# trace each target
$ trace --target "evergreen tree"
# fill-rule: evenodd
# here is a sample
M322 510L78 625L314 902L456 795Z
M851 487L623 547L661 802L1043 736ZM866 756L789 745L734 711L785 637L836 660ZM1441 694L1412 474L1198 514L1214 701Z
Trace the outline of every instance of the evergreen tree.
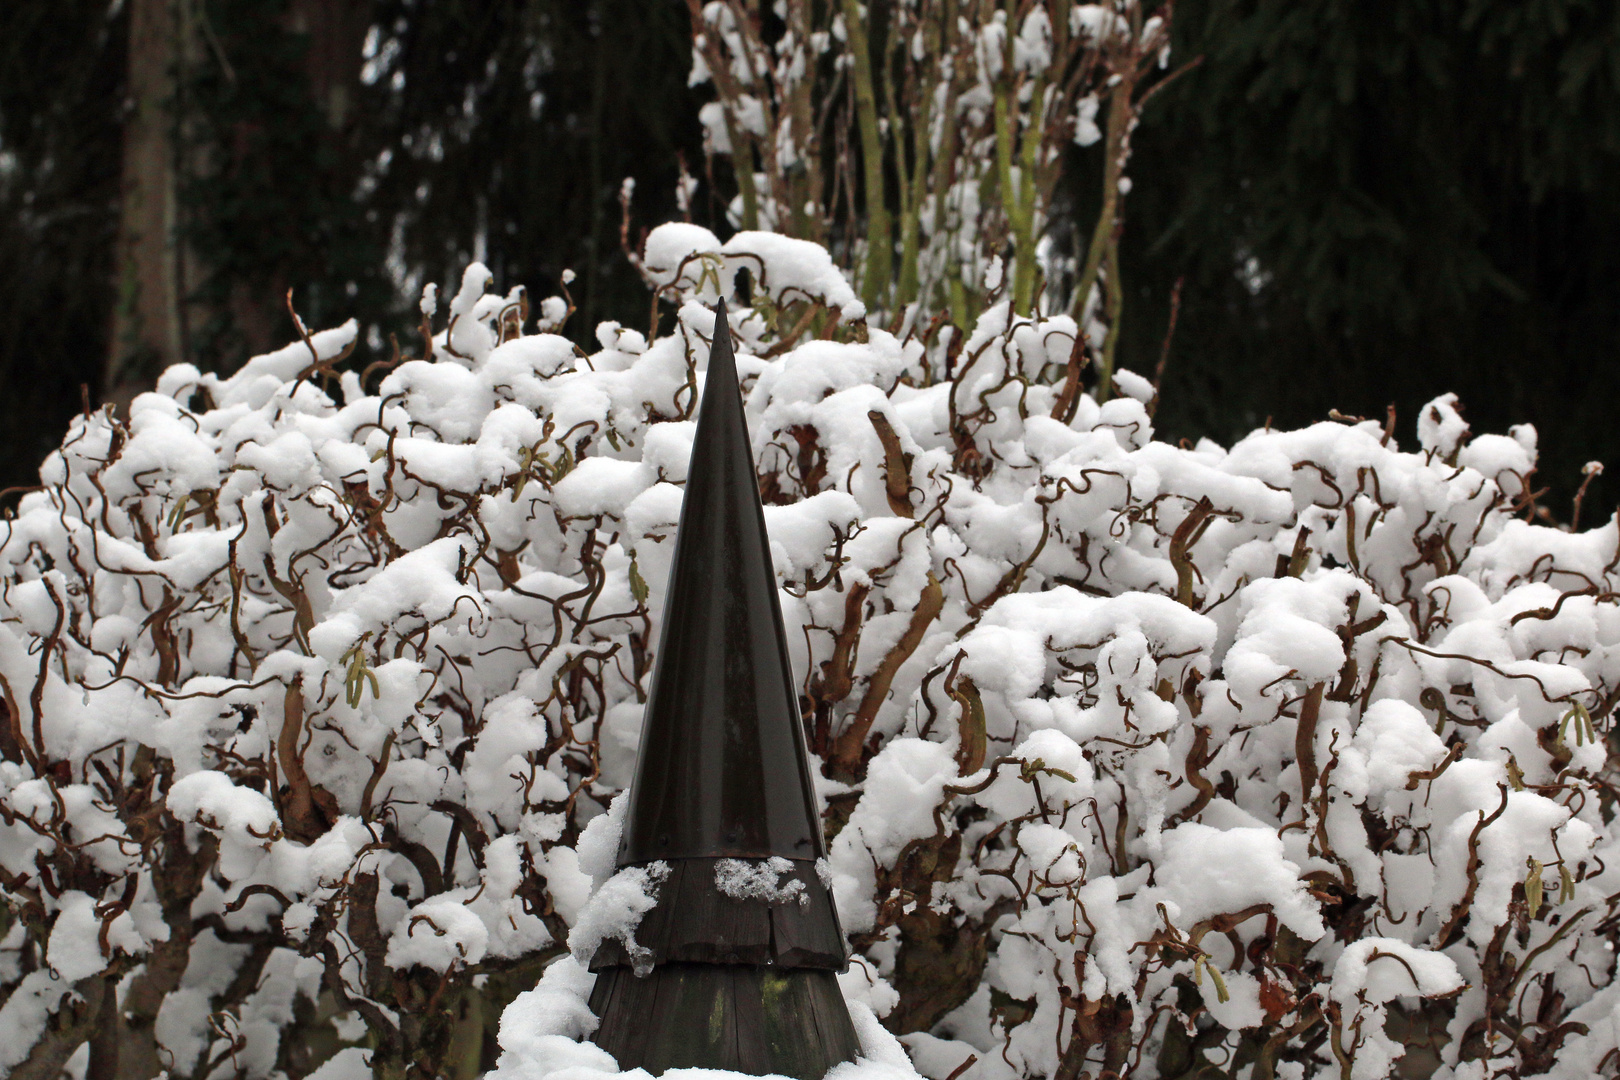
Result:
M1620 464L1620 436L1606 418L1620 386L1620 75L1620 7L1597 0L1399 0L1373 5L1344 0L1186 0L1177 7L1175 56L1204 61L1150 107L1139 140L1125 236L1127 303L1124 365L1150 373L1158 362L1175 280L1186 277L1159 419L1174 434L1229 439L1267 420L1287 427L1325 416L1330 408L1379 417L1393 402L1409 440L1418 403L1455 389L1483 429L1529 419L1541 434L1542 472L1557 517L1566 519L1583 462L1596 458ZM1606 505L1594 483L1588 514Z
M113 300L113 256L119 186L120 108L124 70L127 14L96 0L68 0L50 5L19 3L0 5L0 299L0 387L0 432L0 486L36 484L38 462L58 442L63 422L81 406L80 384L97 383L107 344Z
M386 353L385 334L415 328L415 297L427 281L452 286L469 260L485 261L501 282L552 288L564 269L575 269L582 316L570 328L588 340L597 320L642 307L642 285L619 252L619 189L626 175L641 180L640 218L651 223L673 216L677 153L698 148L694 110L684 108L688 50L684 14L675 5L623 0L506 0L423 4L400 0L333 5L350 14L300 19L298 6L215 3L209 5L225 62L201 69L195 96L201 142L218 165L195 177L191 190L197 248L211 269L208 291L216 323L202 359L226 367L290 332L283 299L290 284L300 315L313 326L357 310L367 314L370 349Z

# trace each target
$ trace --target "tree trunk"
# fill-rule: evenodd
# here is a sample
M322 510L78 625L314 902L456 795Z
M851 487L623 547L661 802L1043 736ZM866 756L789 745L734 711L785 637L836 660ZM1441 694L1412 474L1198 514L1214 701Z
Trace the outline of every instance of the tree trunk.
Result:
M130 0L128 40L129 109L124 127L122 176L115 270L116 295L109 351L101 382L102 398L124 405L164 367L182 359L181 294L175 232L176 198L175 97L177 68L180 57L180 27L174 0Z
M304 60L312 98L325 119L330 137L341 144L346 144L356 118L365 38L371 24L372 0L293 0L289 12L289 28L294 34L308 35L309 43Z
M302 65L310 100L322 120L318 145L308 147L301 183L319 185L334 202L348 198L360 173L355 141L366 35L372 23L373 0L290 0L283 25L286 33L306 39ZM298 289L300 316L318 325L333 317L332 298L327 298L327 305L311 304L307 281L293 267L278 265L262 267L270 280L269 287L237 281L231 283L228 305L231 324L250 356L284 345L294 332L284 307L287 288Z

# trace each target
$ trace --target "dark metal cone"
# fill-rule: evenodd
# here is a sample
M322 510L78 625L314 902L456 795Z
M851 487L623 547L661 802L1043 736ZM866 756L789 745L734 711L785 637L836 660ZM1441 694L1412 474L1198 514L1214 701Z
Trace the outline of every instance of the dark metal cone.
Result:
M719 309L684 498L630 806L618 858L620 867L677 858L723 857L817 859L825 853L784 631L724 301Z
M671 872L637 931L637 946L650 952L652 970L637 977L617 944L600 949L590 965L598 974L590 1005L601 1021L592 1039L613 1054L622 1069L709 1068L819 1080L835 1065L857 1057L858 1042L834 973L846 966L845 946L830 892L812 863L825 852L731 342L723 300L718 314L668 588L664 621L618 863L621 867L667 860ZM790 899L722 895L716 877L720 858L793 859L793 869L777 879L796 888Z

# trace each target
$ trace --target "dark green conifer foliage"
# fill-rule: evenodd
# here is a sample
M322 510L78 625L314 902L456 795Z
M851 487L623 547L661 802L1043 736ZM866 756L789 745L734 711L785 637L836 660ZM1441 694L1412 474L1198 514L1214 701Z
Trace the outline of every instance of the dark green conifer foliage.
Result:
M59 441L67 417L80 407L80 384L97 379L106 350L113 295L113 253L120 171L120 98L125 64L124 17L109 14L106 2L65 0L50 4L12 3L0 5L0 391L0 486L37 483L37 464Z
M581 309L568 328L583 343L594 342L595 323L646 311L646 289L620 252L618 194L624 177L637 180L631 242L637 243L640 229L678 216L673 193L683 152L695 171L702 169L696 107L686 87L690 45L683 4L643 0L448 0L427 4L406 0L378 0L375 23L394 30L376 45L393 59L378 64L364 95L372 126L368 154L393 153L368 201L385 223L398 214L403 261L441 283L458 279L465 262L481 252L502 287L524 282L539 295L552 294L565 267L579 275L571 290Z
M1150 104L1137 136L1123 244L1127 293L1121 363L1150 375L1159 358L1173 282L1186 278L1158 421L1166 434L1231 438L1271 416L1278 425L1320 419L1329 408L1376 416L1395 401L1408 439L1416 406L1434 393L1456 389L1479 430L1536 422L1554 511L1564 518L1581 463L1598 457L1620 466L1620 433L1607 417L1620 385L1620 5L1600 0L1182 0L1176 11L1176 58L1205 61ZM288 337L284 289L312 325L356 315L371 331L355 362L386 356L388 331L407 341L417 319L395 278L452 285L464 262L481 251L499 280L550 293L565 266L578 272L570 333L589 345L596 320L644 313L647 295L618 252L618 182L638 178L633 230L675 217L676 149L702 178L685 5L669 0L337 0L380 28L350 126L337 139L308 81L310 35L292 28L294 0L200 0L198 36L186 58L184 222L198 278L187 338L197 363L232 367L251 344ZM111 315L127 14L119 3L0 4L0 360L3 481L28 484L88 384L95 400ZM710 191L699 191L695 219L721 228ZM1096 147L1075 151L1075 167L1096 168ZM1600 480L1587 506L1607 505Z
M1159 418L1167 434L1232 438L1267 419L1286 427L1324 418L1329 408L1381 418L1389 402L1400 409L1399 436L1410 441L1417 407L1439 392L1458 391L1477 430L1503 431L1510 423L1535 422L1543 451L1541 483L1552 484L1553 512L1565 521L1582 462L1599 457L1620 465L1620 437L1609 417L1620 390L1620 58L1620 6L1598 0L1410 0L1373 4L1333 0L1187 0L1176 7L1176 55L1205 61L1148 108L1132 168L1137 183L1127 203L1125 366L1150 374L1158 361L1175 279L1186 278ZM1588 524L1608 506L1595 484L1587 504Z
M571 290L583 309L568 328L588 344L598 320L645 309L645 291L619 250L619 188L626 175L637 178L636 218L642 225L673 217L679 152L698 153L695 109L687 108L685 81L689 50L684 14L674 5L628 0L450 0L428 4L399 0L359 4L371 33L356 36L352 115L334 132L329 109L311 95L306 61L311 36L291 30L285 3L248 4L210 0L208 10L225 61L200 66L192 103L200 116L195 141L210 163L190 186L194 242L211 271L206 291L217 331L206 338L203 361L228 366L270 342L250 324L290 331L281 300L289 284L305 322L321 326L356 314L384 353L386 333L415 330L415 292L429 280L452 292L466 263L481 257L504 287L521 282L547 296L565 268L579 275Z

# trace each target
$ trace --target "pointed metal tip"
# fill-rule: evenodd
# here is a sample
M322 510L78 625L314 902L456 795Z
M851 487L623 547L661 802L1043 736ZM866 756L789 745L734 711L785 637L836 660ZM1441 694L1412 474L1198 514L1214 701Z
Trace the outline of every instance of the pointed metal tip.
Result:
M722 295L718 301L715 309L716 317L712 338L711 347L714 351L720 349L723 341L728 348L731 344L731 332L729 327L728 308L725 300Z
M734 338L729 326L727 305L723 296L718 300L715 310L716 317L712 333L708 369L711 375L717 372L730 372L729 382L736 384L735 367ZM719 399L712 396L718 391L718 383L716 390L705 390L703 411L707 411L711 400L718 406Z

